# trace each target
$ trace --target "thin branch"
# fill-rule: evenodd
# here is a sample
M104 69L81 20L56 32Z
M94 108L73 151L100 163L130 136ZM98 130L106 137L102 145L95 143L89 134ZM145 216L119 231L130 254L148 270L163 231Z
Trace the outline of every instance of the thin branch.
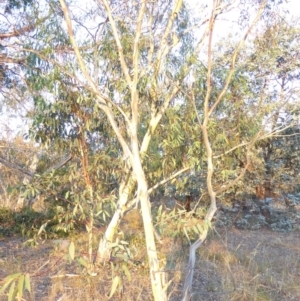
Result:
M27 26L19 29L17 29L11 32L5 33L0 33L0 39L4 39L13 37L17 37L25 33L25 32L29 32L35 29L36 28L36 24L31 24ZM38 22L41 22L43 21L47 18L45 18Z
M208 116L210 116L222 99L227 90L233 74L235 70L235 64L237 56L244 45L247 38L253 28L260 18L261 15L266 4L266 0L264 0L261 5L255 19L254 20L241 41L240 42L234 53L232 58L230 70L228 75L224 86L217 99L209 111Z
M147 56L148 67L148 71L152 70L151 69L151 64L153 56L154 48L154 42L152 26L153 22L153 5L152 8L151 12L149 16L147 16L148 20L149 34L149 43L150 43Z
M170 103L174 98L177 94L179 90L179 81L177 81L174 85L172 90L169 96L167 96L164 102L161 106L159 110L152 116L151 117L147 131L144 136L143 139L140 149L140 153L142 154L146 152L148 148L151 138L155 131L161 119L165 113Z
M0 64L19 64L25 61L27 59L25 58L17 58L9 57L8 55L1 53L0 56Z
M146 0L143 0L141 6L138 17L137 22L136 35L135 33L133 52L133 68L134 72L133 81L136 86L138 79L138 66L139 46L139 39L140 41L141 32L143 17L145 12L146 4Z
M88 81L94 92L98 94L98 90L95 84L87 70L84 62L81 55L74 36L70 17L68 9L64 0L60 0L60 2L65 18L71 43L74 49L77 60L79 64L79 66L83 74Z
M190 170L190 167L186 167L173 174L167 178L159 182L155 185L153 186L149 189L148 190L149 195L151 193L160 186L163 185L172 180L184 172Z
M169 51L169 49L168 48L166 52L166 47L168 46L167 42L167 38L170 33L171 30L175 19L178 17L178 14L182 5L183 0L177 0L175 4L171 13L171 16L169 17L167 26L161 40L161 45L157 53L157 59L156 72L158 72L159 71L161 62L163 58Z
M133 150L135 145L138 152L138 144L136 143L137 139L138 114L138 104L139 100L137 88L138 78L138 67L139 45L139 40L140 40L143 17L145 12L146 5L146 1L144 0L143 0L141 6L138 17L137 21L137 25L136 32L134 40L133 51L132 64L133 62L133 79L130 86L131 92L131 105L132 121L130 125L130 129L132 141L132 148Z
M7 167L11 169L14 169L19 171L25 175L30 176L28 177L33 177L34 175L34 173L25 170L18 165L14 163L10 162L5 159L1 157L0 158L0 163L1 163Z
M208 122L208 119L210 115L208 106L212 87L211 88L211 83L212 63L212 57L211 59L212 51L212 40L214 27L215 21L215 17L216 1L214 1L213 7L209 23L209 31L208 52L208 56L207 60L208 60L207 64L206 84L207 88L206 90L206 94L204 102L204 119L203 126L206 126Z
M213 156L213 159L217 159L235 150L236 149L241 147L244 146L248 145L250 142L244 142L232 148L227 151L222 153L222 154L217 156Z
M106 114L114 131L123 150L127 157L131 157L132 159L132 154L127 143L122 135L111 110L106 103L106 99L100 94L98 89L89 74L87 70L84 62L80 53L73 33L71 21L67 7L64 0L60 0L60 1L67 25L71 43L74 49L78 63L79 63L80 68L92 89L92 91L96 94L97 102ZM122 50L120 54L121 56L121 61L124 59ZM114 22L111 15L110 16L113 22Z
M199 125L202 130L202 124L200 116L197 109L195 99L193 87L191 89L191 94L192 94L191 96L188 94L182 89L181 90L182 93L185 94L188 99L190 99L194 109L197 119Z
M160 186L163 185L172 180L184 172L190 170L190 167L186 167L182 169L169 176L168 178L162 180L150 188L148 190L148 194L150 194L156 189ZM126 207L128 208L127 212L130 211L133 206L138 202L139 198L137 197L127 203Z
M259 140L260 130L255 136L249 145L247 149L246 156L246 164L243 169L239 176L238 176L232 181L228 184L224 186L222 186L218 191L217 189L216 193L219 194L227 190L231 187L235 185L237 182L243 178L251 163L251 161L250 152L255 143L255 142Z
M72 158L72 154L67 154L62 160L53 166L47 169L44 174L50 173L51 171L56 170L62 167L68 163Z
M107 1L108 0L102 0L102 1L104 5L110 22L115 40L117 45L119 57L122 69L126 80L128 85L131 86L132 82L132 80L130 76L128 67L126 63L122 45L120 39L115 22L109 5ZM98 1L101 3L101 1L99 0ZM59 0L62 1L64 0Z
M8 161L2 157L0 157L0 163L11 169L17 170L24 174L25 175L30 177L30 178L34 177L36 173L26 170L25 170L19 166L20 165ZM52 171L52 170L56 170L60 168L66 164L72 159L72 155L70 154L68 154L63 160L59 162L55 165L47 169L44 174L46 174Z

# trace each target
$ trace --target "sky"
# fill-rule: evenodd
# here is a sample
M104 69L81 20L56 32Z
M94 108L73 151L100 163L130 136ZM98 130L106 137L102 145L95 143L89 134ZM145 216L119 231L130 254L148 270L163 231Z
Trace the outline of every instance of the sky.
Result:
M235 9L230 12L220 16L215 26L215 35L221 37L228 35L228 33L235 34L239 31L237 21L239 17L239 13L240 9L238 4L242 0L235 0L237 9ZM283 2L278 7L282 12L286 12L286 18L288 22L293 18L300 19L300 0L281 0ZM199 6L203 4L209 2L204 0L200 1L192 0L185 0L188 5L193 8L194 13L199 13ZM245 2L249 2L249 0L245 0ZM214 1L210 1L211 4ZM247 8L249 8L249 4Z

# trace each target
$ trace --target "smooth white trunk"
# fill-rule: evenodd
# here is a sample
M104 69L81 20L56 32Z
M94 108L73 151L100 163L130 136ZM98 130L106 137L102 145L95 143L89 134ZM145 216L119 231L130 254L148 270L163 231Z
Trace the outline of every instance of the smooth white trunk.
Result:
M160 270L155 241L155 237L153 224L152 220L151 209L148 192L147 185L145 177L141 177L138 181L140 202L142 211L142 215L144 227L146 242L147 252L149 264L150 275L153 295L155 301L167 301L167 291L164 285L164 273Z
M142 162L140 154L138 145L138 141L136 133L132 138L132 151L134 159L132 163L133 170L137 180L138 188L138 195L140 202L145 235L147 252L149 265L151 283L153 296L155 301L167 301L167 290L164 286L164 273L160 270L155 241L155 237L151 211L151 207L149 198L148 187L145 174L143 169Z
M128 198L130 187L130 181L125 184L123 183L120 188L119 197L117 204L117 208L104 234L102 239L100 241L98 246L97 257L96 261L99 262L105 262L109 260L110 258L111 248L111 244L113 241L114 236L123 215L126 209L126 204L128 200Z

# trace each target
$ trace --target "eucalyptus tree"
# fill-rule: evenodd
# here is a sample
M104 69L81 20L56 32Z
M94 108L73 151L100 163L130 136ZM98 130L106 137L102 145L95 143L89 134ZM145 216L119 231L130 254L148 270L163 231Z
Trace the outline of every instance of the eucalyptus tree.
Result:
M299 47L300 38L299 33L299 25L296 20L286 21L279 19L274 24L270 24L262 34L256 38L254 42L255 48L252 55L253 64L259 64L260 68L254 71L266 87L271 91L268 95L268 104L269 128L273 130L279 127L297 126L299 108L298 103L299 91L297 87L299 83L300 68L299 61L300 58ZM261 165L262 169L257 171L262 175L264 179L260 179L260 183L257 183L256 190L258 196L263 198L272 194L276 182L275 177L284 171L276 170L276 156L275 152L279 152L276 146L276 139L273 144L272 139L268 140L260 144L261 157L263 160ZM274 108L278 102L283 104L275 112ZM261 51L266 48L270 50L266 52ZM286 129L282 135L289 132ZM297 130L293 132L296 135Z
M224 190L219 197L228 203L230 199L246 193L261 197L262 190L266 191L268 184L268 165L272 165L274 161L267 163L275 155L271 149L273 139L287 127L295 125L298 114L298 107L296 99L300 96L297 88L299 67L298 66L299 59L298 48L299 43L297 21L283 22L279 17L268 20L250 40L239 54L236 60L234 73L222 100L211 115L209 125L209 133L214 154L215 173L212 181L217 190L236 177L240 171L244 169L247 162L245 152L249 139L261 131L257 141L251 151L251 160L244 178ZM187 116L184 109L190 104L185 102L180 106L178 106L177 119L173 118L171 124L163 127L172 134L172 128L180 128L175 129L169 140L164 138L164 145L169 168L175 164L171 154L177 152L181 148L187 148L188 154L184 160L190 160L189 166L194 166L192 160L198 160L197 167L191 174L181 174L181 180L174 183L178 192L187 192L196 190L193 179L197 175L198 180L196 196L201 190L205 190L205 184L203 180L203 172L205 168L205 152L200 142L203 137L200 129L195 120L195 115L189 111L189 123L184 122ZM215 99L223 88L231 63L229 54L234 52L235 44L225 35L212 50L213 64L211 75L211 99ZM206 71L205 65L202 60L195 64L193 70L195 79L193 94L198 98L197 111L200 117L204 114L201 104L207 90L205 77ZM199 140L197 145L195 141L194 130ZM271 167L273 175L280 175ZM193 98L187 92L187 98ZM187 86L183 91L190 91ZM191 136L193 143L189 143ZM281 58L281 63L276 62ZM176 131L181 133L176 136ZM187 137L183 134L188 133Z
M180 9L182 2L176 1L173 7L164 3L127 3L120 17L114 2L109 3L105 0L100 2L99 9L105 12L115 44L111 44L118 55L118 80L121 85L115 89L115 95L103 93L99 88L99 77L93 75L80 50L72 26L72 21L66 3L61 0L62 7L67 25L71 43L74 49L79 66L91 91L95 94L96 102L105 113L115 133L122 148L124 163L124 171L127 176L120 184L118 206L103 240L99 243L98 256L102 258L107 258L108 242L112 240L113 230L125 210L129 194L136 180L137 186L136 195L141 205L150 269L150 274L153 293L156 300L166 299L164 283L164 273L160 270L156 252L146 176L143 164L143 158L148 149L151 138L157 126L172 100L180 101L180 93L184 85L184 80L191 70L191 65L195 65L195 55L207 37L206 85L203 98L191 88L191 95L187 95L194 106L201 131L206 154L207 189L211 204L204 219L206 226L195 243L191 246L189 268L184 290L184 299L189 300L191 281L193 276L194 252L207 236L208 226L216 211L216 195L231 187L243 177L250 164L250 153L256 141L269 135L263 134L263 127L254 130L252 135L245 144L245 164L242 170L231 182L215 191L213 184L213 172L214 168L212 147L209 127L219 106L224 100L229 86L236 71L236 63L239 52L244 47L246 39L264 12L266 5L266 1L262 2L259 6L255 17L240 42L234 47L232 55L226 63L228 68L224 78L220 80L220 88L212 90L212 79L214 67L212 60L213 50L212 39L214 25L218 16L231 4L214 1L208 22L203 22L207 25L199 42L192 43L196 47L190 50L184 39L180 39ZM150 109L148 129L140 144L138 135L139 115L143 102L148 100ZM158 21L155 9L164 12L168 12L168 17L161 19L163 29L157 27ZM116 120L117 115L121 117L126 129L124 134ZM182 46L178 54L186 59L177 61L175 55L178 43ZM136 20L134 25L124 17L124 11ZM170 59L179 64L177 70L168 65ZM202 116L199 115L197 105L202 107ZM150 97L144 97L148 88ZM144 93L139 92L141 86ZM103 33L106 28L103 23Z
M154 132L169 104L179 92L179 86L173 83L182 81L188 70L184 70L177 59L173 66L179 65L179 69L165 70L166 66L172 65L170 53L179 41L178 35L186 28L186 18L178 13L182 5L181 1L131 3L122 3L122 10L118 10L120 3L92 3L86 16L76 15L76 9L69 4L69 10L63 0L61 5L67 26L67 31L62 30L62 19L56 21L61 27L56 29L52 33L62 33L39 44L24 48L35 63L36 69L32 71L33 78L28 77L36 91L35 103L51 110L55 102L59 101L59 92L55 92L57 74L64 73L77 87L77 98L72 100L80 104L81 113L88 100L86 96L89 92L94 103L90 107L95 113L99 107L110 124L121 147L118 158L122 166L122 176L118 185L119 191L119 198L116 205L116 210L99 246L98 253L98 261L108 260L110 255L110 247L116 227L127 207L128 198L136 187L136 194L141 205L147 245L153 294L156 300L166 299L166 293L163 287L163 272L159 268L155 243L146 177L142 163ZM82 24L92 16L96 22L91 26ZM87 138L87 120L84 120L85 130L83 137ZM74 115L69 128L76 128ZM57 40L63 41L63 47L56 46ZM39 124L42 128L46 121L41 119ZM60 116L53 119L53 123L58 123ZM50 89L54 96L46 95ZM190 48L181 47L188 53ZM61 98L62 106L67 103ZM85 33L89 35L85 38L81 38ZM54 17L60 19L60 13ZM176 58L175 49L172 58ZM47 89L41 90L48 85ZM44 75L47 74L47 81ZM144 123L140 122L144 118Z
M278 19L272 16L272 5L266 1L261 1L254 16L240 41L236 42L226 40L225 50L221 44L213 44L213 32L217 22L219 1L214 1L212 13L209 22L210 26L207 47L206 59L200 58L199 63L206 68L206 81L196 75L198 71L194 70L195 78L193 86L187 96L194 107L202 134L202 139L205 149L206 160L205 164L207 192L210 199L210 207L204 219L204 224L210 223L217 209L216 197L230 190L242 181L247 172L252 170L255 160L258 156L256 150L258 143L269 138L273 138L295 124L295 120L288 119L285 123L279 120L292 114L296 104L290 96L298 96L294 88L286 94L282 93L283 89L282 82L269 84L270 80L277 78L281 79L286 75L287 68L279 70L272 64L276 59L285 62L279 53L287 52L285 45L282 50L267 51L268 47L259 48L256 43L261 37L257 24L264 28L266 35L271 27L278 25ZM184 300L190 300L192 295L191 287L195 262L195 250L206 240L208 227L205 227L197 239L190 248L190 256L187 275L184 288ZM253 65L248 61L251 57L261 61L261 65ZM294 64L292 71L295 76L298 72L298 66ZM278 97L272 97L272 94L276 94L278 88L280 92ZM296 42L289 47L297 49ZM267 67L263 73L261 66ZM270 35L272 41L275 36ZM282 44L286 44L278 41L278 45ZM270 53L269 58L264 57Z
M37 27L43 23L44 19L37 11L38 4L30 0L20 1L9 0L1 2L0 7L1 16L0 19L0 86L1 122L1 148L4 152L1 156L2 164L13 170L18 170L17 174L23 173L23 181L27 182L34 172L37 160L31 158L36 158L39 150L37 146L32 147L32 145L20 142L21 137L27 132L29 116L26 116L32 108L31 96L24 75L29 66L28 57L22 49L28 40L34 39ZM18 154L25 154L22 159ZM9 156L14 151L15 156Z
M22 46L28 38L33 37L37 26L44 20L38 16L37 17L35 6L31 0L21 1L8 0L1 2L0 7L1 14L0 23L0 84L1 102L4 108L6 103L8 107L12 107L15 112L21 111L22 106L26 106L26 88L23 78L24 71L26 68L27 62L27 58L25 54L22 50Z
M176 43L177 33L173 31L173 39L169 40L174 27L178 26L174 21L179 15L179 11L182 4L180 0L174 3L150 3L142 2L138 4L132 3L125 3L120 17L120 11L116 11L115 3L109 4L106 0L99 4L99 10L106 13L109 26L105 26L103 30L111 33L111 41L110 45L113 49L112 54L118 54L118 60L113 71L107 70L107 66L100 68L111 76L113 72L117 72L117 78L108 79L108 89L115 86L115 93L111 95L104 94L99 88L99 79L92 77L88 70L89 66L84 61L76 42L69 13L64 1L61 1L71 41L81 70L91 89L96 95L96 100L101 109L105 112L122 148L124 164L123 170L125 174L119 186L119 198L116 211L99 246L98 253L98 258L102 260L108 257L109 246L114 230L125 210L128 198L135 181L137 182L137 196L141 205L148 255L153 295L155 300L166 300L166 295L164 285L164 273L160 269L156 250L147 183L142 161L148 148L151 137L170 102L178 92L178 86L168 86L168 78L164 72L164 60ZM143 138L140 146L138 137L139 113L142 102L148 100L150 109L148 129ZM134 23L129 19L123 17L127 15L135 19ZM145 93L145 89L149 89L149 96L147 100ZM164 18L164 14L168 15L168 18ZM143 89L142 94L139 89ZM163 36L158 38L159 34ZM118 111L114 110L115 106Z
M21 107L16 100L20 100L20 90L17 85L21 83L19 76L19 74L25 59L20 53L16 55L9 47L11 39L17 37L22 33L30 31L28 24L18 24L19 26L13 26L11 22L11 17L10 13L12 9L19 9L18 5L15 5L14 1L8 1L0 4L1 13L5 13L5 19L2 14L0 22L0 91L1 121L1 159L1 193L3 201L2 205L11 208L15 205L12 200L15 196L10 195L13 185L17 185L21 177L28 176L21 172L23 172L28 153L25 146L12 131L11 125L8 115L11 115ZM20 159L19 153L23 154Z

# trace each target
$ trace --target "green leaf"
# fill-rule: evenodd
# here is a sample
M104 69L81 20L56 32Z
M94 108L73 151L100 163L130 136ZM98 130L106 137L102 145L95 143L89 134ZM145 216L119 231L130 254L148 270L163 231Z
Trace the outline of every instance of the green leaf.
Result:
M84 258L81 257L77 259L79 264L80 264L86 268L88 268L88 266L89 266L87 262Z
M37 236L38 236L43 232L44 232L46 227L49 222L49 220L41 226L38 232Z
M202 226L198 224L196 226L200 234L203 233L204 230Z
M76 204L73 210L73 215L75 216L77 214L78 204Z
M75 246L73 241L72 241L69 246L69 255L72 261L73 259L74 261L75 255Z
M119 276L115 276L112 283L111 291L109 297L110 300L111 298L114 294L119 284L121 283L120 278Z
M15 282L14 280L10 287L8 294L8 301L13 301L17 291L15 289Z
M118 242L113 242L115 243L111 243L110 247L113 248L117 247L118 246Z
M5 278L4 280L12 280L20 276L22 273L16 273L11 275L10 275Z
M194 224L193 229L196 234L201 234L201 232L199 232L199 230L197 226L195 225Z
M23 273L19 278L17 289L17 293L18 301L21 301L23 294L25 281L25 277Z
M128 280L131 281L131 275L127 266L124 262L122 265L122 269Z
M160 216L161 216L162 208L163 208L161 204L158 209L157 215Z
M14 279L9 279L9 280L5 282L3 286L2 286L0 290L0 294L2 294L10 284L13 280Z
M31 293L31 288L30 277L29 273L26 273L25 278L25 289L29 292Z

